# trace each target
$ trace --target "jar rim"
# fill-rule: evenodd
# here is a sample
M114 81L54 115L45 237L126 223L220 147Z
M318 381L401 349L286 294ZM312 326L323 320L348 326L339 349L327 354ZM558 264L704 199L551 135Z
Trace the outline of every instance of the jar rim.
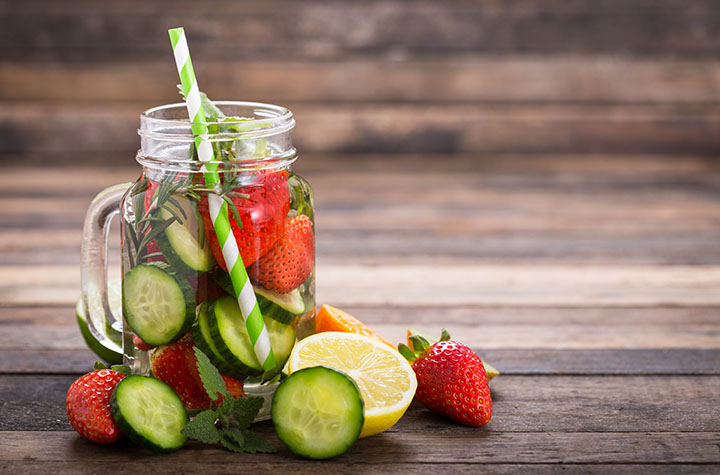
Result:
M209 126L220 125L227 127L235 126L243 129L222 133L208 134L208 141L223 141L238 138L261 138L286 132L294 128L295 120L291 111L285 107L266 103L246 101L226 101L212 101L220 109L249 112L253 116L229 114L228 118L238 118L238 120L210 121L205 123ZM187 116L187 108L185 103L163 104L143 111L140 115L140 127L137 131L141 137L147 137L165 141L178 142L192 142L194 137L191 130L193 123Z

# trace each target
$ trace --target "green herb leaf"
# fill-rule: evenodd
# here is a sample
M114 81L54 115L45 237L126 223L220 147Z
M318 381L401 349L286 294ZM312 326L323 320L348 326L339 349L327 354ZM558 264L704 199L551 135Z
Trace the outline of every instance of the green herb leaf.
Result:
M259 412L263 405L263 398L259 397L245 397L241 398L238 398L233 401L232 412L236 422L235 426L240 429L244 429L250 426L250 425Z
M245 438L243 434L243 431L235 427L233 427L223 431L223 438L229 438L233 440L239 447L243 447L245 443Z
M245 443L244 446L244 451L248 453L275 453L276 449L267 441L256 433L246 430L242 431L244 438Z
M215 411L211 410L205 410L196 415L183 429L182 433L188 437L209 444L220 442L221 438L221 434L215 425L216 417Z
M236 222L238 226L238 227L242 228L242 221L238 210L236 205L230 198L225 195L221 195L224 200L228 205L228 207L231 211Z
M204 387L208 395L213 401L217 400L219 396L226 397L227 393L225 383L218 371L205 354L199 349L199 348L195 347L193 348L197 358L197 367Z
M244 447L236 442L235 440L227 436L223 436L221 440L222 445L227 448L227 449L237 453L244 453Z
M131 375L131 370L130 366L126 365L113 365L109 368L111 369L126 375L127 376Z

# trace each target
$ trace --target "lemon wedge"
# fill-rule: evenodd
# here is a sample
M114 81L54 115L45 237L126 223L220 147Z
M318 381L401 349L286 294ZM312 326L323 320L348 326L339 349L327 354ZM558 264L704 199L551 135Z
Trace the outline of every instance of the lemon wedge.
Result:
M339 332L324 332L309 336L296 344L289 359L289 373L305 368L323 365L342 371L352 378L359 388L363 399L365 419L360 438L380 433L393 426L404 414L412 401L417 387L417 381L413 369L403 356L385 344L365 336L356 334Z

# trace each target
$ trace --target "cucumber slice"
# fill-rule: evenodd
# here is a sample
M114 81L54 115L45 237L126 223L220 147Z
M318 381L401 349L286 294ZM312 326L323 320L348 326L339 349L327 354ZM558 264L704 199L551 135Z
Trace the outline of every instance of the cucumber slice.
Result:
M103 308L100 293L95 289L91 288L88 293L90 312L95 327L104 338L98 340L90 331L81 296L76 303L76 319L82 335L88 347L102 359L110 364L122 364L122 333L112 328L105 318L105 312ZM121 282L119 278L107 280L107 298L110 309L116 318L122 318L122 307Z
M186 197L177 194L172 196L179 207L169 201L159 210L160 218L166 220L177 216L182 222L176 221L166 228L156 239L157 244L170 265L177 270L184 273L207 272L217 265L211 250L210 244L205 235L203 222L199 215L196 204Z
M171 452L179 449L185 444L187 437L181 432L188 421L188 414L177 394L166 384L154 378L136 375L131 375L120 381L114 390L111 397L111 411L114 419L121 431L125 434L134 442L145 447L154 452L163 453Z
M281 294L256 285L253 286L262 315L272 318L284 324L289 324L299 315L304 314L305 305L299 287L290 292L285 294Z
M216 368L223 374L230 376L235 376L235 371L220 353L213 341L211 337L209 323L209 314L213 312L212 305L210 302L205 302L199 306L198 310L196 323L192 327L192 334L194 343L202 352L206 354Z
M84 339L89 348L100 358L111 365L122 364L123 358L123 354L121 344L121 334L113 329L105 323L95 327L108 338L104 343L95 338L88 327L87 318L85 314L82 298L76 302L76 318L79 328Z
M219 355L225 359L235 371L248 376L257 376L262 374L262 366L256 357L237 301L231 297L223 297L215 302L213 310L208 319L210 334L210 340L214 343ZM293 327L263 316L275 357L276 367L273 374L280 370L286 362L295 343L295 331Z
M281 383L274 394L271 411L273 423L278 437L292 451L301 456L313 459L324 459L342 454L357 440L364 422L363 401L358 387L350 377L340 371L324 366L316 366L294 372Z
M255 293L261 312L264 316L268 316L285 324L291 323L294 318L305 313L305 303L299 287L290 292L285 294L281 294L262 287L258 285L253 285L253 289ZM230 277L228 273L218 269L212 273L213 279L229 294L234 295L234 291Z
M153 262L137 266L126 273L123 280L123 314L130 328L146 343L156 346L168 343L182 336L191 328L195 314L195 296L192 288L186 279L174 272L170 265L160 262Z

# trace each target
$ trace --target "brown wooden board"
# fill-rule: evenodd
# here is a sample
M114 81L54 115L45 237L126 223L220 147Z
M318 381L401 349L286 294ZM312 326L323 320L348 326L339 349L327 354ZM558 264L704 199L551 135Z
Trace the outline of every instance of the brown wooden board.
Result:
M48 0L22 2L0 10L2 59L44 59L106 62L131 57L168 58L169 50L166 29L184 24L191 39L193 57L232 60L252 58L326 59L352 55L369 55L402 59L414 55L444 55L448 53L590 53L655 56L716 57L719 17L715 3L708 0L685 1L613 0L600 3L589 0L568 2L557 0L511 2L456 0L445 2L400 0L363 2L333 1L292 2L287 0L232 2L146 2L139 0L102 4L87 0L58 3Z
M197 61L196 72L204 89L214 99L251 99L274 103L336 103L375 102L439 104L444 103L718 103L720 92L714 80L720 72L718 60L655 59L597 56L490 56L472 55L397 61L390 59L363 59L308 62L295 59L275 60L228 61L204 59ZM0 61L0 100L17 101L140 101L151 103L176 103L180 98L171 86L176 76L173 63L159 59L68 64L54 61Z
M329 152L338 154L377 153L612 153L713 154L720 150L720 114L713 104L591 105L463 105L369 104L311 105L286 103L294 112L298 124L294 133L294 144L304 152ZM58 152L92 154L125 153L129 159L138 148L137 128L141 111L160 104L154 101L132 103L98 102L85 103L5 102L0 110L0 129L4 138L0 144L0 154L23 153L41 154Z
M540 433L563 432L629 433L640 432L691 432L716 431L720 410L709 402L720 398L720 376L587 376L520 376L504 375L490 382L493 399L493 419L483 430L465 428L442 417L431 413L416 402L398 425L387 431L405 436L425 433L441 435L450 439L454 437L467 438L484 434L505 434L517 432L536 432ZM0 431L49 430L72 430L65 416L64 398L68 388L78 375L46 375L40 379L34 375L0 375L0 398L3 402L3 410L0 416ZM666 401L682 401L682 410L668 410Z

